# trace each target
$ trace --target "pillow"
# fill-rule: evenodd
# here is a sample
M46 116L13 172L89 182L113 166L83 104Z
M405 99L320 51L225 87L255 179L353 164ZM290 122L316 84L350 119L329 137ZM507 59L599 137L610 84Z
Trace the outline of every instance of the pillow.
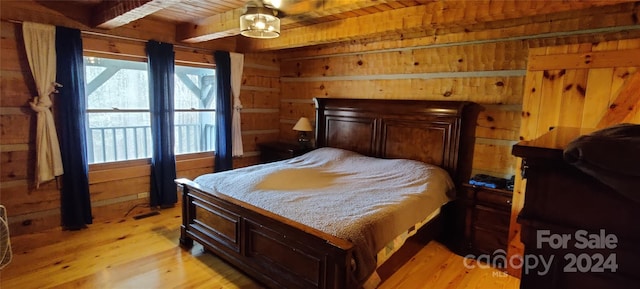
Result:
M621 124L596 131L591 134L581 136L571 142L563 152L564 160L575 167L605 184L630 199L640 203L640 160L640 125L628 124Z

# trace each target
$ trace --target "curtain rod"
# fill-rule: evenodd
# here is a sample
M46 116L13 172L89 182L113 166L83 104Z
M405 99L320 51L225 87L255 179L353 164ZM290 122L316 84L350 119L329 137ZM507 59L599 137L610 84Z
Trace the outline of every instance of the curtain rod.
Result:
M144 43L148 41L148 40L139 39L125 36L121 36L104 33L99 32L91 31L80 30L81 34L113 38L138 42L142 42ZM200 51L205 52L212 53L216 50L203 48L186 46L177 44L173 44L175 48ZM20 20L10 19L3 19L1 20L16 24L21 24L25 21Z
M81 30L81 33L87 35L91 35L96 36L113 38L132 41L146 43L148 40L139 39L125 36L121 36L104 33L92 31L87 31ZM190 50L195 50L204 52L213 53L214 51L215 50L202 48L195 47L191 47L177 44L173 44L175 48L185 49Z

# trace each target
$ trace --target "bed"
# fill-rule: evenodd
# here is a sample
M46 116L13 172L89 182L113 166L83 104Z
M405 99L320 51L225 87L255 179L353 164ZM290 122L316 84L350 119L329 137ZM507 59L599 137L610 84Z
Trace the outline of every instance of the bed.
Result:
M318 196L344 196L339 187L348 187L347 183L331 186L357 174L343 164L338 167L327 160L354 157L345 163L352 164L367 161L358 166L361 172L373 171L373 180L383 172L392 172L408 163L409 171L425 171L429 175L440 176L445 184L422 184L422 175L416 173L416 180L403 181L444 191L447 199L429 196L431 202L417 202L422 197L406 196L416 188L393 183L409 173L384 177L392 182L381 188L380 192L391 191L410 201L402 204L413 204L414 208L402 207L401 211L410 211L413 219L407 219L412 225L393 233L401 236L388 241L404 243L407 237L417 232L422 236L456 239L461 227L455 204L455 188L469 178L471 163L477 106L469 102L401 100L336 99L316 98L316 150L293 159L199 177L194 180L175 180L182 195L183 220L180 241L183 247L190 248L195 240L204 247L270 288L325 288L346 289L374 287L405 260L409 245L405 244L385 262L379 262L381 252L389 248L359 235L384 235L342 228L349 220L364 223L366 227L376 227L375 223L363 217L320 221L320 215L329 210L325 207L303 209L310 215L292 213L293 209L302 206L299 202L292 203L289 208L284 207L291 199L277 199L275 206L261 202L264 191L276 192L278 198L293 195L295 200L306 199L309 191L306 185L317 179L325 190L316 192ZM379 183L367 178L364 184L356 184L350 189L357 191L360 187L365 200L378 194L371 184ZM393 216L381 219L392 219L391 226L383 227L385 233L398 224L397 220L406 218ZM298 180L297 185L281 186L283 180ZM329 206L326 199L309 202ZM355 208L353 213L358 216L369 216L368 212L360 215ZM301 187L304 192L297 195L294 191ZM338 203L349 202L341 199Z

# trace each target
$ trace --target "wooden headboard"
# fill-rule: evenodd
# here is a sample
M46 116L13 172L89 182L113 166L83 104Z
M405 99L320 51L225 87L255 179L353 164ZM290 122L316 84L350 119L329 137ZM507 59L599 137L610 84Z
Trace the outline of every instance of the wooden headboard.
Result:
M340 99L316 98L316 141L318 147L335 147L358 152L365 155L382 158L403 158L417 160L440 166L449 172L457 186L470 179L476 123L479 106L471 102L404 100Z

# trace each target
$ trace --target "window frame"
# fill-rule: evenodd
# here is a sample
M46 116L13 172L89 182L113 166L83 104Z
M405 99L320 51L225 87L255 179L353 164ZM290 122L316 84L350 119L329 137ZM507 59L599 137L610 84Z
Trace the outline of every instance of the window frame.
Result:
M119 108L104 108L92 109L88 108L89 105L88 100L89 95L87 91L85 97L87 102L87 108L85 108L86 120L85 126L86 126L87 135L85 140L87 152L91 149L89 147L93 142L89 140L92 136L92 132L89 126L89 113L145 113L150 115L150 106L146 109L136 108L137 109ZM87 53L86 50L83 54L83 58L92 57L111 60L124 61L142 63L142 66L147 67L147 57L117 57L111 54L101 54ZM135 166L139 165L137 161L146 160L149 164L152 157L147 157L145 158L139 158L122 160L106 161L105 162L89 163L90 168L96 165L118 163L131 163L131 166ZM145 71L148 78L148 69L139 69ZM86 70L85 73L85 85L89 84L86 79ZM84 67L88 66L85 62ZM149 95L147 95L147 104L148 100ZM124 68L128 70L133 68Z
M213 118L215 121L215 114L216 108L187 108L175 109L174 107L174 118L176 113L181 112L208 112L213 113ZM192 63L188 63L177 61L174 62L174 69L178 66L193 68L210 69L214 70L214 78L215 76L215 66L195 65ZM215 148L210 151L205 151L185 153L175 154L175 157L186 155L205 153L209 153L211 155L215 155ZM213 103L215 103L217 95L214 95ZM174 143L174 147L177 143L177 139ZM175 147L173 152L175 153ZM198 158L197 156L192 158ZM175 84L173 88L175 89ZM174 94L175 97L175 90ZM175 127L175 122L174 125Z
M83 57L95 57L119 60L134 61L148 63L143 42L141 41L130 46L126 55L119 52L114 53L109 51L97 50L92 47L100 44L103 40L90 37L83 37L83 41L85 45L83 52ZM198 68L205 68L215 70L213 51L195 48L188 48L188 50L174 46L175 56L174 66L186 66ZM112 162L92 163L88 164L89 170L91 172L113 169L118 169L130 167L151 165L151 158L139 158L141 159L124 160L110 161ZM211 151L187 153L183 154L175 154L176 162L185 161L215 157L215 150ZM146 112L150 113L150 110L138 109L91 109L92 112ZM174 112L195 111L202 111L215 113L215 109L175 109ZM89 113L90 109L85 109L85 113ZM88 130L88 121L86 124Z

